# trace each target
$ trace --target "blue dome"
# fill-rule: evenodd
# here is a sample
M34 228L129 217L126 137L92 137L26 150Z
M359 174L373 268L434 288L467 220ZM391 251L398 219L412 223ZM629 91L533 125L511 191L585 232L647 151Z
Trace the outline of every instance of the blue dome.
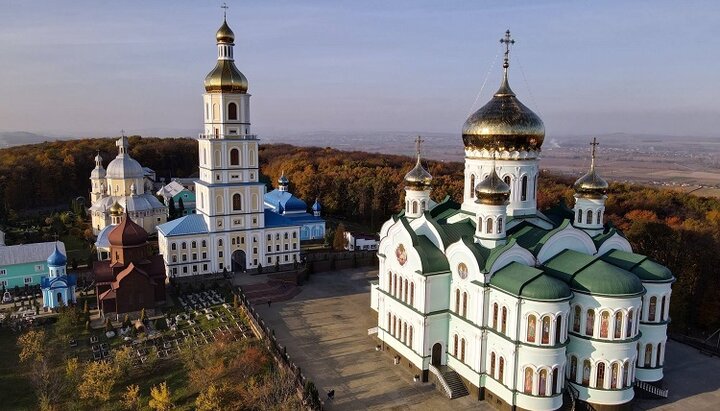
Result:
M65 255L61 253L57 246L57 244L55 244L55 249L53 253L48 257L47 262L48 266L53 266L57 267L60 266L64 266L66 265L67 259Z
M312 207L312 210L315 211L321 211L322 208L321 205L317 199L316 199Z

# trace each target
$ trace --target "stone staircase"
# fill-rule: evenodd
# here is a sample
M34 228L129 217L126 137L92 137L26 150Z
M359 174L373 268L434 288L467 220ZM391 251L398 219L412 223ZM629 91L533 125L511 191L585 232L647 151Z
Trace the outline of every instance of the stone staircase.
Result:
M437 367L430 365L430 372L436 377L443 392L451 399L459 398L468 395L470 395L460 376L452 369L446 366Z

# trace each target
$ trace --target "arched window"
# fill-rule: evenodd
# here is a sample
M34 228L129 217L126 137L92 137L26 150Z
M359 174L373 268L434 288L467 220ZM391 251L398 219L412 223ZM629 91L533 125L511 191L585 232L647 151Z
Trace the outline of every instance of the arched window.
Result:
M499 304L495 303L493 305L493 323L492 327L497 330L498 310L498 305Z
M623 365L623 386L628 386L630 385L629 374L630 365L628 361L625 361Z
M631 308L628 312L628 317L626 327L626 338L632 338L632 332L633 316L633 312Z
M555 323L555 344L560 344L562 341L562 315L558 315L556 318Z
M497 224L497 234L502 233L503 227L503 219L502 217L498 217Z
M239 154L239 150L236 148L232 148L230 151L230 165L235 166L236 166L240 165Z
M474 189L475 191L475 176L473 173L470 177L470 198L474 198L475 194Z
M455 296L455 312L458 314L460 314L460 290L458 289L456 289Z
M460 350L460 358L459 356L460 361L464 363L465 359L465 339L463 338L461 339Z
M391 330L392 322L392 318L390 313L388 313L388 323L387 328L389 333Z
M398 283L397 285L398 281L397 274L395 274L394 277L393 291L393 295L397 297L397 293Z
M614 362L611 366L611 381L610 388L613 389L619 388L618 385L619 364Z
M403 342L407 344L407 323L405 322L403 322Z
M658 367L662 366L661 360L662 348L662 343L659 343L657 348L656 359L656 367Z
M453 354L456 358L458 354L458 336L456 333L454 336L453 353Z
M496 356L494 352L492 352L490 357L491 359L490 371L490 375L494 378L495 378L495 366Z
M462 311L462 316L465 317L466 317L467 313L467 293L465 292L463 292Z
M665 308L666 298L664 295L661 300L660 311L660 315L659 319L660 321L664 321L665 319Z
M411 324L409 327L408 345L408 346L412 347L413 335L413 328Z
M206 240L202 240L201 245L202 247L206 247L207 245Z
M213 120L219 120L219 108L218 104L213 104L212 107L212 114Z
M393 336L397 336L397 319L395 315L393 315L393 328L392 332Z
M207 149L203 148L203 164L207 164Z
M552 378L551 384L552 382L550 393L551 395L556 393L560 393L560 390L558 386L558 379L559 369L554 367L553 371Z
M504 383L504 368L505 362L503 357L500 357L499 362L499 367L498 378L497 378L500 383Z
M578 333L580 332L581 322L581 309L579 306L575 306L574 310L573 327L573 331Z
M586 224L592 224L593 220L592 222L593 213L592 210L588 210L586 216Z
M238 119L238 115L237 104L233 102L232 102L228 104L228 120L236 120Z
M420 211L423 212L425 211L426 207L426 202L427 201L423 200L421 202L421 207Z
M486 221L486 233L490 234L493 233L493 221L491 218L487 218Z
M600 388L604 388L605 376L605 363L601 362L597 364L597 369L596 382L595 387Z
M525 201L527 200L528 180L527 175L526 175L522 177L521 182L521 201Z
M208 119L210 118L209 111L209 105L207 102L205 105L205 118Z
M234 238L231 239L231 244L234 245L236 244L236 239Z
M549 339L550 333L550 326L551 320L549 316L544 316L542 319L542 336L541 343L544 344L548 344L550 343Z
M216 212L218 213L222 213L223 211L223 200L222 196L217 196L216 199Z
M527 341L531 343L535 343L536 325L536 319L535 315L530 315L528 316L527 327Z
M176 248L176 243L172 243L171 246L171 250L176 250L177 246Z
M403 293L403 280L401 277L399 280L398 291L398 295L396 296L400 299L402 299Z
M645 349L644 366L645 367L651 367L653 346L651 344L647 344Z
M234 193L232 199L232 206L234 211L238 211L242 210L242 198L240 194L238 193Z
M591 336L593 336L594 330L594 316L595 318L594 312L591 308L587 311L586 320L586 335Z
M182 242L181 245L181 249L185 250L187 247L187 246L186 242Z
M501 327L501 331L504 335L506 333L507 317L507 309L506 307L502 307L502 312Z
M577 357L573 355L574 356L571 356L570 362L569 379L573 382L577 382Z
M508 175L503 178L503 180L509 187L511 184L511 177Z
M524 373L524 393L532 395L533 388L534 382L534 378L533 371L530 367L526 367Z
M596 219L596 221L597 219L596 224L601 224L601 210L599 210L597 212Z
M197 243L196 241L192 241L191 244L191 248L195 248L197 247Z
M655 321L656 315L657 296L652 296L650 299L648 313L648 320L651 321Z
M600 333L600 337L603 338L608 338L609 332L609 312L604 310L601 314Z
M483 222L483 218L482 217L477 220L477 232L482 233L483 228L482 226Z
M538 395L541 396L545 396L547 393L546 389L547 381L547 370L545 369L541 369L539 373L539 384Z
M219 247L223 246L223 241L222 239L218 239L218 245Z
M615 315L614 332L614 338L621 338L622 328L622 312L618 311Z
M576 217L577 223L581 223L582 221L582 210L580 209L577 210L577 215Z
M387 289L390 294L392 291L392 273L390 272L388 272L388 287Z
M410 283L410 304L411 306L414 305L414 283Z
M412 204L412 213L415 214L418 212L418 205L417 201L413 201Z
M585 386L589 386L590 379L591 365L590 361L586 359L585 361L584 359L583 365L582 380L581 385Z
M408 288L408 281L409 280L405 279L404 286L404 300L407 304L409 291Z

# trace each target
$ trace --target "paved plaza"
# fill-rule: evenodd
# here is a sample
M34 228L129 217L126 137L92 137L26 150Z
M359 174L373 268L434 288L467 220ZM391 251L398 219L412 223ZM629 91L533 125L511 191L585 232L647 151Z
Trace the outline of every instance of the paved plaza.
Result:
M291 358L316 385L323 398L328 391L335 389L335 400L325 400L327 410L464 410L468 409L493 410L487 403L475 401L468 396L450 401L429 383L414 383L410 371L392 364L390 357L374 350L375 341L366 333L369 328L376 326L376 313L369 308L369 280L377 277L377 271L364 268L313 275L292 300L273 303L271 307L257 303L256 308L266 322L275 332L279 342L286 346ZM670 391L670 398L662 400L639 400L635 402L635 410L720 410L720 359L699 353L697 349L669 340L667 347L665 371L665 385ZM246 284L266 280L257 276L238 281Z

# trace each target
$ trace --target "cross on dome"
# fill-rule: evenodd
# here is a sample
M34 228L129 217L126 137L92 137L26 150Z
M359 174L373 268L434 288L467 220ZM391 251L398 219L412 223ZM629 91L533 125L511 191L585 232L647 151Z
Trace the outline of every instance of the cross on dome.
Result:
M504 37L500 39L500 43L505 47L504 56L504 60L503 67L506 71L509 66L509 62L510 46L514 44L515 40L511 38L510 30L508 29L505 33Z
M596 152L596 148L599 144L594 136L593 139L591 143L590 142L591 148L591 168L594 169L595 165Z
M229 7L224 1L223 4L220 6L223 10L223 14L225 20L226 18L226 14L227 10Z
M425 140L422 139L421 136L417 136L415 140L416 148L416 153L419 160L421 153L421 145Z

